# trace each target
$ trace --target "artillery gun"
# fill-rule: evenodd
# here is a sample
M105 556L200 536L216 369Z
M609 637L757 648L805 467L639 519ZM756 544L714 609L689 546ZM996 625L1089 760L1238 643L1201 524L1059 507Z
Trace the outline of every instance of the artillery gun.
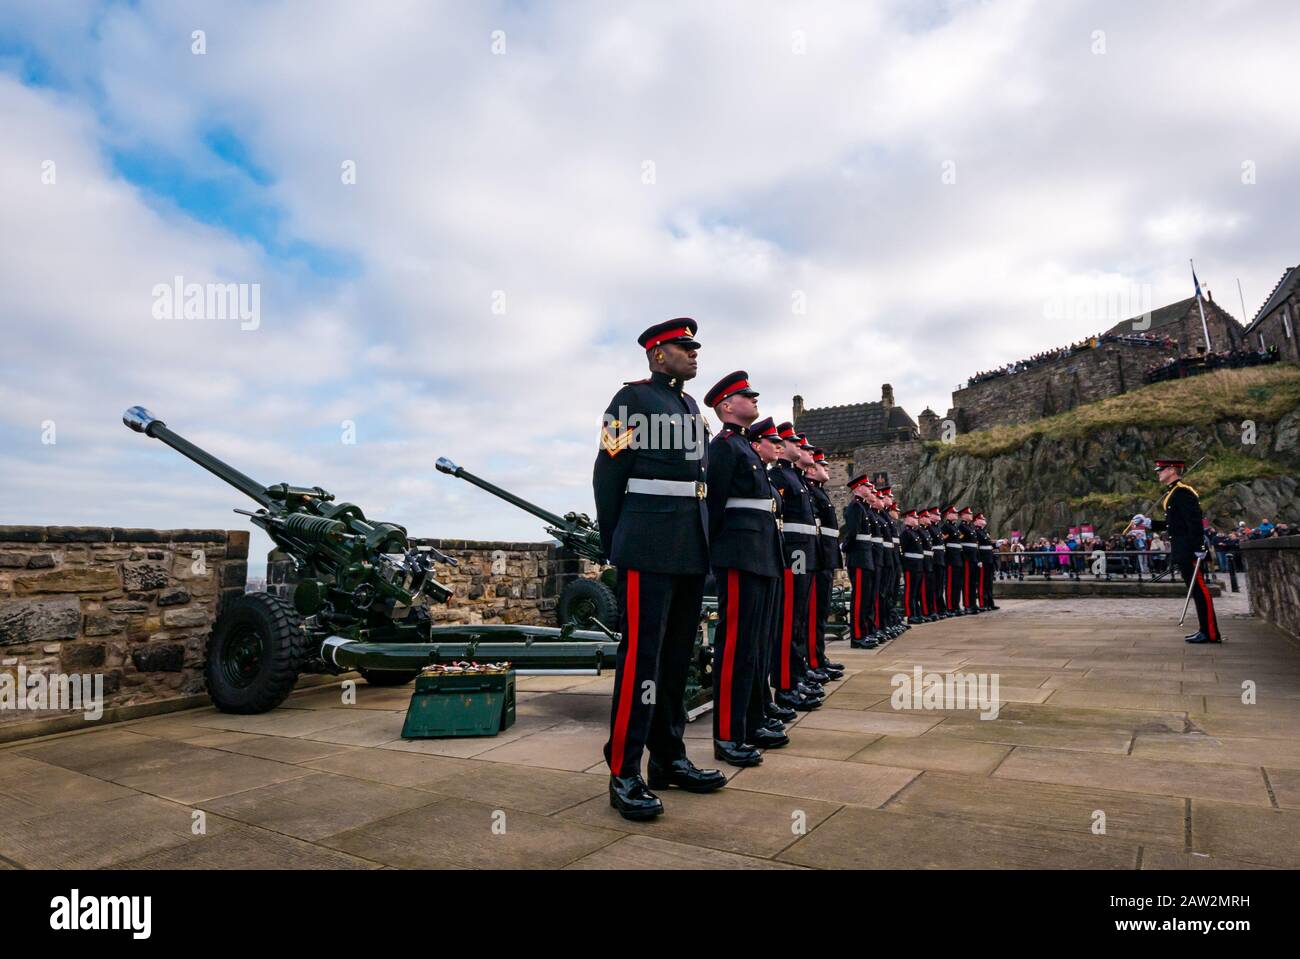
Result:
M596 579L572 578L562 589L558 600L556 614L559 625L590 626L593 622L609 628L617 624L618 606L615 590L616 572L610 567L603 548L597 523L585 514L570 512L561 516L520 497L464 469L445 457L439 457L435 465L438 471L461 479L543 520L546 532L560 542L564 548L605 568Z
M430 546L412 546L403 526L369 519L352 503L335 503L333 495L320 487L264 486L173 432L145 408L136 406L123 413L124 425L166 444L249 497L258 505L257 511L235 510L251 518L293 562L298 581L292 603L266 593L246 593L223 605L209 639L205 667L208 692L217 708L230 713L262 713L285 700L302 672L342 673L356 669L372 685L400 685L411 681L425 665L475 659L512 662L520 674L546 673L595 674L616 664L617 636L607 633L518 625L433 626L428 604L447 602L453 592L434 577L435 563L455 565L456 561Z

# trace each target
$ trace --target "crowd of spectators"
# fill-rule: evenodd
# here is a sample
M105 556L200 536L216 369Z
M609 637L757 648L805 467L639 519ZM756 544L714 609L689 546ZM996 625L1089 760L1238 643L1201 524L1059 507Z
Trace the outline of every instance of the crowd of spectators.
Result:
M1071 356L1107 343L1122 343L1171 350L1176 349L1176 341L1169 337L1148 333L1131 332L1122 334L1108 333L1098 334L1067 346L1042 352L994 370L977 373L968 379L968 387L1004 376L1017 374L1031 370L1040 365Z
M1240 368L1276 362L1280 358L1277 347L1273 346L1263 350L1237 349L1184 355L1180 357L1171 356L1147 369L1145 375L1146 382L1153 383L1197 375L1219 369Z
M1061 535L1041 536L1031 541L1003 538L996 541L997 572L1001 578L1022 578L1027 575L1065 575L1076 577L1090 570L1093 551L1103 549L1107 556L1106 568L1109 575L1160 575L1168 570L1170 545L1167 538L1139 524L1124 532L1105 537L1093 537L1074 531ZM1209 526L1205 533L1212 552L1207 561L1208 571L1246 568L1240 550L1240 543L1245 540L1292 535L1298 528L1293 524L1264 520L1252 528L1242 521L1224 531Z

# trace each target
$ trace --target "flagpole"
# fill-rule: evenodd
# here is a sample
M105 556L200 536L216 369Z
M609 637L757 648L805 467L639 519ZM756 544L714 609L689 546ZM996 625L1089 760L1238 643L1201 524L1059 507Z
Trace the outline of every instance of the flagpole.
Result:
M1211 352L1211 343L1199 288L1199 282L1196 282L1196 290L1198 307L1202 324L1206 347L1206 353ZM1189 257L1189 264L1191 264L1195 281L1194 262Z

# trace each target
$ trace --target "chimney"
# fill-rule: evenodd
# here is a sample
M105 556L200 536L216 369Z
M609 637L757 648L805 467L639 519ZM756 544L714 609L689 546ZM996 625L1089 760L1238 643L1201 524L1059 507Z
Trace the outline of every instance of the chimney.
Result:
M881 402L883 407L887 409L894 406L894 396L892 386L886 383L882 385L882 397Z
M791 422L799 422L799 417L803 416L803 396L796 396L791 403L792 410L790 411L795 415L791 418Z

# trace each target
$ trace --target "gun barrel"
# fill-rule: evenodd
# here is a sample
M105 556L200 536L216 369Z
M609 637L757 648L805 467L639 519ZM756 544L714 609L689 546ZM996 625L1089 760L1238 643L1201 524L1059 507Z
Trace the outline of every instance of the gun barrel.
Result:
M248 496L263 507L269 507L272 502L264 486L188 441L168 428L165 423L141 406L134 406L123 414L123 423L133 430L160 441L169 446Z
M438 470L466 481L526 511L553 526L564 528L569 524L563 517L544 509L465 470L444 457L440 457L435 465Z

